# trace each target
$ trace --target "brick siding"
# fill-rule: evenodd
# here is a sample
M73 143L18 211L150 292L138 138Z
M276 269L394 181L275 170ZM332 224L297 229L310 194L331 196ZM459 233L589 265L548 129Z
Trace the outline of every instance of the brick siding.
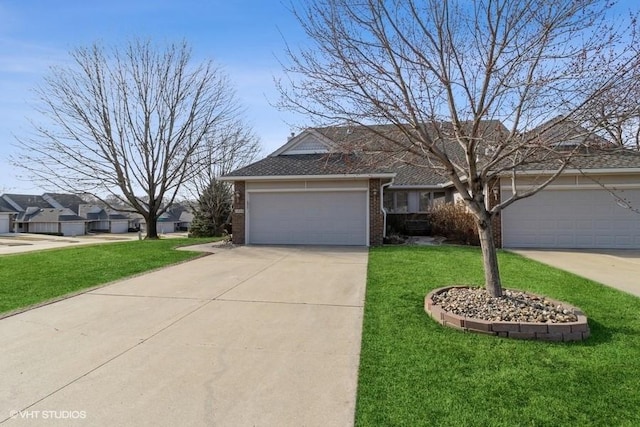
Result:
M232 218L232 243L240 245L245 243L245 181L235 181L234 184L233 209Z
M369 179L369 246L380 246L383 244L384 224L384 218L383 213L381 210L381 183L380 179Z

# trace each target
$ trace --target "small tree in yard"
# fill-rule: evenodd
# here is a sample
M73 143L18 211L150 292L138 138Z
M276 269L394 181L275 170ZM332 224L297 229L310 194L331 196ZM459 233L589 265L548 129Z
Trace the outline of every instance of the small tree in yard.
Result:
M557 151L531 134L522 132L561 114L563 118L553 123L561 132L565 121L578 120L589 102L617 94L639 62L633 49L635 18L612 20L612 7L609 1L531 0L362 0L308 0L294 12L313 43L308 49L288 50L287 81L280 83L283 107L307 114L320 123L366 125L375 134L375 124L393 124L398 132L381 135L396 146L394 154L398 161L417 162L435 170L451 182L475 219L484 259L485 285L491 295L500 296L502 291L491 221L502 209L541 190L561 173L574 153ZM516 173L532 162L542 162L553 171L524 190L516 185ZM488 190L499 177L512 176L512 195L490 207L487 202ZM503 122L507 127L493 126Z
M34 124L34 136L20 139L21 154L14 159L14 164L27 170L33 179L41 185L69 192L95 196L114 209L140 213L146 220L147 238L157 238L157 218L171 206L182 187L205 167L206 147L213 130L234 121L237 115L238 104L228 78L210 62L192 65L191 52L186 43L168 45L165 49L157 49L150 42L134 41L121 48L106 49L99 45L73 50L70 65L53 68L44 85L37 90L43 121Z
M202 156L197 160L203 164L185 187L192 197L199 201L191 206L195 216L190 228L190 235L194 237L222 236L224 226L230 218L232 203L232 187L230 183L216 180L217 178L249 163L255 159L260 150L259 140L239 113L233 121L215 129L207 139Z
M224 227L228 222L231 214L232 204L232 193L230 184L222 181L213 180L207 188L201 194L195 209L193 221L190 228L190 236L195 237L204 237L221 236L224 231Z

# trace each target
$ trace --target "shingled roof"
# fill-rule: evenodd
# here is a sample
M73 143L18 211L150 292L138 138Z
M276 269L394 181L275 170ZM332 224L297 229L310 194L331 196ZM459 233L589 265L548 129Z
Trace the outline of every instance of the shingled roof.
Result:
M19 211L25 211L28 207L47 208L52 208L53 206L45 200L42 196L36 195L14 194L4 194L2 197L9 200L6 200L9 204L14 203L20 207Z
M322 175L365 174L386 173L390 173L389 168L372 168L369 164L364 162L363 157L352 154L329 153L327 154L306 154L271 156L225 175L226 177L247 176L245 177L262 176L299 176Z
M16 209L8 203L2 198L0 196L0 212L17 212L18 210Z
M74 194L56 193L45 193L43 196L44 199L49 201L51 205L57 208L67 208L73 211L74 213L79 214L79 206L87 203L82 199L82 198Z
M594 170L640 169L640 152L628 149L614 149L612 150L603 150L593 151L589 153L577 153L572 155L568 160L567 169L576 169L585 171ZM519 168L520 170L537 171L552 170L557 168L561 164L559 159L555 161L526 164Z
M18 222L28 222L32 223L37 222L73 222L86 221L86 219L74 214L70 209L65 208L61 209L57 208L43 208L39 209L28 210L18 218Z
M440 186L448 184L449 180L437 161L431 161L428 154L420 152L419 147L412 146L400 128L394 125L377 125L375 126L335 126L309 129L336 143L332 153L321 154L287 154L280 149L273 155L225 175L224 178L245 177L274 177L338 175L395 174L393 186ZM575 154L570 163L570 168L586 169L640 168L640 154L626 150L607 150L590 153ZM459 143L447 136L454 134L450 123L441 123L437 129L432 126L428 131L434 141L452 160L464 164L464 152ZM499 121L486 121L481 124L484 138L498 140L509 132ZM549 161L545 163L524 164L519 170L553 170L559 166L558 162ZM559 151L556 157L558 159L566 155ZM335 152L336 148L345 153ZM601 147L606 144L597 144Z

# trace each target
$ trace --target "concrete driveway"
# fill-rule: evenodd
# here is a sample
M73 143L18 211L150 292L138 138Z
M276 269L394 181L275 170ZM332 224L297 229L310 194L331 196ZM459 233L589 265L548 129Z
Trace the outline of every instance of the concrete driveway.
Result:
M5 425L176 426L344 426L353 425L368 251L364 248L240 247L213 249L213 255L122 281L75 297L0 320L0 424Z
M539 250L519 249L511 251L526 257L581 276L635 295L640 297L640 250Z

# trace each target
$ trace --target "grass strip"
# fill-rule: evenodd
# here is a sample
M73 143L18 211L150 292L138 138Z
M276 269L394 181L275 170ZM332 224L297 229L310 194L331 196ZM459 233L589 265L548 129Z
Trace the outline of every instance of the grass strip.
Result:
M99 285L197 257L201 254L197 252L175 250L176 247L209 242L213 239L184 239L173 238L169 239L132 241L81 246L11 255L0 256L0 313L25 307Z
M588 316L592 335L586 342L562 343L511 340L462 332L441 326L427 316L423 308L424 297L429 290L446 285L483 285L483 274L480 251L475 248L453 247L374 247L370 252L357 403L356 426L640 426L640 299L566 272L561 271L507 252L498 254L504 286L548 296L582 308Z

